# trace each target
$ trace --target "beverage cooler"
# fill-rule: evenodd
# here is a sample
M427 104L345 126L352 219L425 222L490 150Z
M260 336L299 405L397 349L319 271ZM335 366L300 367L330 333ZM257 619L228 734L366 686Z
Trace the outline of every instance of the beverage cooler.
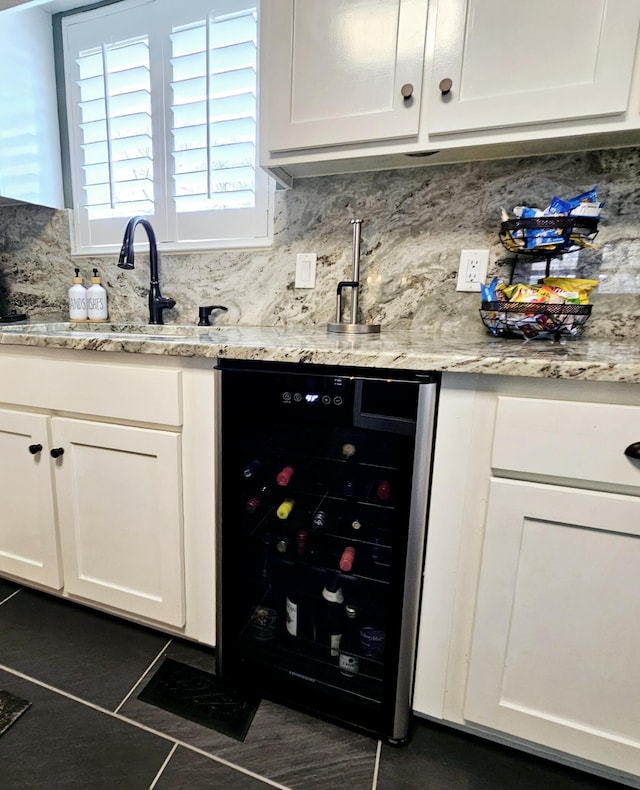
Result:
M408 733L438 383L437 375L282 363L228 361L219 362L221 435L219 452L218 617L217 654L219 676L236 684L255 687L263 696L367 731L397 744L406 740Z

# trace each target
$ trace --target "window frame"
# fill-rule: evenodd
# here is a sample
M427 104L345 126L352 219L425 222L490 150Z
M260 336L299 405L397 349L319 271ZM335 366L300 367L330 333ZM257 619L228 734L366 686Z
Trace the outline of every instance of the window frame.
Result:
M148 217L157 233L159 250L173 253L187 253L200 251L270 247L273 243L273 230L275 182L258 164L258 149L259 73L256 88L256 130L255 151L256 205L254 209L221 209L202 212L171 212L166 209L166 203L172 200L169 191L172 176L166 172L172 155L166 143L171 134L171 58L169 35L164 35L162 43L164 55L160 61L162 77L159 89L157 75L153 81L152 92L155 98L155 111L152 115L154 158L154 187L161 177L161 200L155 188L154 214ZM145 7L155 3L165 7L168 15L172 15L172 0L107 0L95 4L55 14L53 19L56 60L56 75L63 144L63 169L65 177L65 204L72 207L70 229L71 255L87 256L112 255L120 250L121 237L129 216L107 220L117 231L114 242L92 244L86 230L90 225L82 215L83 207L77 205L75 198L82 190L80 175L83 163L74 153L74 142L81 143L74 135L72 98L67 88L68 73L63 20L87 12L97 11L100 16L109 16L111 6L115 15L121 6L150 13ZM187 218L186 225L192 224L194 215L200 214L203 221L219 229L225 222L238 225L239 211L252 213L251 228L254 235L183 240L168 240L166 234L176 227L180 216ZM215 5L215 1L195 0L193 4L199 7ZM260 14L260 0L255 0L258 27ZM228 0L221 0L220 5L225 5ZM255 69L259 68L258 54ZM158 38L156 29L154 44Z

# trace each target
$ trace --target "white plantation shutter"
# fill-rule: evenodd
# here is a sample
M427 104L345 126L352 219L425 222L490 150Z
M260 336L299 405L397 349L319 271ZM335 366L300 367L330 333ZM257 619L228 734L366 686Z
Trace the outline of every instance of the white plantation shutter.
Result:
M74 204L77 222L77 252L111 251L119 247L128 217L143 214L152 222L161 247L169 249L235 246L270 243L271 183L256 165L257 103L257 11L255 2L235 0L155 0L134 2L130 0L63 19L63 32Z
M78 83L80 94L79 106L81 138L84 200L89 219L127 216L133 213L152 214L154 209L153 184L153 152L151 132L151 115L148 37L144 36L134 40L124 41L81 52L77 60L80 76Z

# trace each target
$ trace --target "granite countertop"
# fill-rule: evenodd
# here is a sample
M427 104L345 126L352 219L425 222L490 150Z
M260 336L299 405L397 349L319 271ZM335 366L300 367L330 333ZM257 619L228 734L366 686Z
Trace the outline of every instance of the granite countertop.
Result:
M157 327L142 324L78 325L30 322L24 325L0 325L0 345L45 347L106 352L124 352L188 357L246 359L402 369L442 371L549 378L640 383L640 348L637 343L588 339L568 340L560 342L508 340L490 337L469 340L434 336L414 330L384 330L378 335L350 335L328 334L325 327L257 327L247 326L181 327L169 325Z

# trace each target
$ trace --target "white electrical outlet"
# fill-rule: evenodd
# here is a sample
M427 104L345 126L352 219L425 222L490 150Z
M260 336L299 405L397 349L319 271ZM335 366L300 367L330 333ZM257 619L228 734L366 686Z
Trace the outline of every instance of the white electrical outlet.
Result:
M480 292L480 283L486 282L489 259L489 250L461 250L460 260L456 290L466 292Z
M301 253L296 256L295 288L315 288L316 270L317 254L313 253Z

